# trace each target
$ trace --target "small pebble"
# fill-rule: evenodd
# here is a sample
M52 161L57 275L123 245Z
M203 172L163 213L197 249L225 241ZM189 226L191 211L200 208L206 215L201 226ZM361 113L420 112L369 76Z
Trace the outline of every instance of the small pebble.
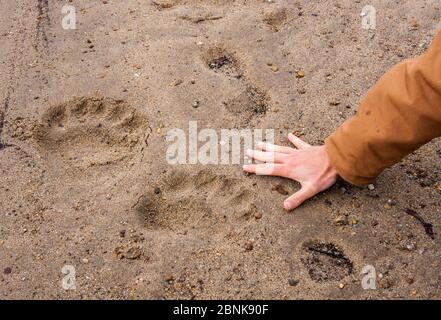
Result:
M296 71L296 78L301 79L299 78L303 78L305 77L305 73L302 71Z
M396 201L392 199L388 199L387 202L388 205L393 206L397 205L397 201Z
M373 184L369 184L368 187L369 190L371 191L375 190L375 186Z
M290 286L296 286L298 285L300 281L295 279L289 279L288 282Z
M404 245L404 249L405 249L409 251L413 251L417 249L417 246L415 242L411 241L407 241Z
M333 100L329 102L329 105L334 106L338 106L342 103L341 102L336 100Z
M351 226L354 226L358 224L358 220L354 219L351 219L349 222Z
M394 285L394 281L392 279L388 278L382 278L382 280L380 282L380 287L384 289L388 289L392 287Z
M254 247L252 242L249 242L245 244L245 249L246 251L250 251L253 250Z
M4 274L11 274L12 273L12 269L10 267L6 267L3 271Z
M336 226L344 226L348 225L348 217L345 215L339 215L334 219L333 224Z
M169 85L174 87L178 86L183 83L183 80L181 79L177 79L175 80Z
M198 102L200 101L195 101L192 103L192 107L194 108L198 108L200 103Z
M410 277L408 277L404 280L409 284L413 284L414 283L414 279Z

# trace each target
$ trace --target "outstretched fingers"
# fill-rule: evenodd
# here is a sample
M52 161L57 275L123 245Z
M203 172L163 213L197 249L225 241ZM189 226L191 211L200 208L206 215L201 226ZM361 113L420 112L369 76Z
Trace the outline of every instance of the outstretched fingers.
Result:
M259 175L267 175L283 177L287 177L288 173L285 165L269 163L264 163L266 164L256 164L244 165L243 168L244 171L249 173L253 173Z
M253 150L247 150L246 155L250 158L260 161L268 163L282 163L286 159L286 155L281 153L273 152L268 152Z
M274 152L286 154L290 154L296 151L294 149L290 147L281 146L265 142L259 142L257 147L263 151Z
M305 187L301 186L303 187L297 192L288 198L284 201L284 206L285 210L290 211L295 209L301 205L302 203L311 198L317 194L317 192L310 188Z
M299 138L293 134L291 133L288 134L288 139L289 139L291 143L293 143L296 148L301 149L305 149L309 147L311 147L311 145L310 145Z

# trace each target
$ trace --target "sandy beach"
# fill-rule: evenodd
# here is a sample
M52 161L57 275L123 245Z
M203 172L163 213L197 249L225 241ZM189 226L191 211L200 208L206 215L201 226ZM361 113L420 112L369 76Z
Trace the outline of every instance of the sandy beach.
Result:
M385 72L400 61L423 54L441 27L441 2L436 0L371 1L209 0L143 0L109 1L0 0L0 231L0 299L441 299L441 139L434 140L386 171L370 187L354 187L342 181L289 214L283 210L283 200L300 188L295 182L284 179L243 174L241 164L170 164L166 156L170 144L166 135L175 128L188 134L190 121L197 122L198 130L247 129L273 130L275 143L288 146L287 133L294 132L310 144L322 144L325 138L354 113L363 97ZM368 4L376 8L376 29L362 29L362 8ZM65 29L65 5L75 8L76 28ZM375 270L376 290L362 288L365 270ZM66 277L73 276L75 287L64 287Z

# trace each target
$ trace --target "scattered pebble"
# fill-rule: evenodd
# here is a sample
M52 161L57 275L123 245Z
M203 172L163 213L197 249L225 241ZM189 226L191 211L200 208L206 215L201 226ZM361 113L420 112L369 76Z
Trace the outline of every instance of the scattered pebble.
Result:
M290 286L296 286L298 285L300 281L295 279L289 279L288 282Z
M158 195L162 192L161 191L160 187L155 187L154 189L154 193L157 195Z
M409 285L414 283L414 279L410 277L407 277L405 280Z
M301 79L299 78L304 78L305 76L305 72L303 71L296 71L295 74L296 78Z
M418 30L420 27L420 25L418 21L414 20L413 20L410 25L410 30L415 31L413 30Z
M183 80L181 79L176 79L178 80L174 80L170 85L170 86L174 87L178 86L183 83Z
M252 251L254 248L253 243L251 242L249 242L245 244L245 250L248 251Z
M351 219L349 222L350 225L352 226L356 226L358 224L358 220L356 219Z
M12 273L12 269L10 267L6 267L3 271L4 274L11 274Z
M278 72L279 71L279 67L277 65L273 65L272 64L271 69L273 72Z
M366 187L371 191L375 190L375 186L372 184L370 184Z
M200 103L199 101L195 101L192 103L192 107L194 108L198 108Z
M348 217L345 215L339 215L334 219L333 224L336 226L344 226L348 225Z
M87 264L89 263L89 260L87 258L83 258L82 261L82 263Z
M338 106L342 103L340 101L336 100L331 100L329 103L329 105L334 106Z
M255 219L257 220L261 219L263 215L262 214L261 212L256 212L254 215Z
M415 242L411 240L409 240L405 241L402 245L402 247L404 250L411 251L415 251L417 248L417 246Z

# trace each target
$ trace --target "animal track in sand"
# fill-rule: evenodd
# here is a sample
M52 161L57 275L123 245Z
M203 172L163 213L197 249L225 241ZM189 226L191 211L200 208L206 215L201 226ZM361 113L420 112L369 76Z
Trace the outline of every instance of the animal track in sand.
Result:
M314 240L303 243L302 248L302 256L301 260L307 269L311 279L316 282L333 281L338 281L353 273L353 263L345 254L341 249L332 243L322 241Z
M44 114L33 135L39 149L52 165L57 167L61 165L67 173L72 173L74 177L86 170L88 174L103 170L117 169L119 171L131 165L135 157L141 156L149 133L147 118L123 101L109 98L82 97L49 108Z
M278 32L288 19L287 10L284 8L277 8L279 9L272 10L264 14L264 22L270 26L274 32Z
M242 188L238 179L216 174L209 169L203 169L194 174L190 174L180 170L174 171L167 176L160 185L163 192L159 195L152 192L139 197L133 206L144 226L149 229L167 229L175 231L181 231L192 229L216 231L221 224L235 224L241 221L246 221L252 216L256 209L252 201L253 194L249 188Z
M269 99L267 94L262 90L253 85L244 74L242 65L234 52L227 50L221 46L215 46L206 51L202 57L207 67L217 73L219 72L238 81L237 85L243 88L241 93L235 97L227 99L223 104L226 110L229 111L229 115L225 121L239 127L249 126L250 122L254 119L264 116L269 108Z
M232 115L234 115L234 122L239 126L247 126L253 118L258 117L265 115L268 109L268 99L265 93L255 88L251 87L247 87L241 94L236 97L226 101L224 104L226 109L231 112Z
M217 73L220 72L230 77L237 79L242 79L243 75L239 61L236 57L235 53L230 51L226 49L221 46L215 46L210 48L202 55L202 59L206 66L211 70Z

